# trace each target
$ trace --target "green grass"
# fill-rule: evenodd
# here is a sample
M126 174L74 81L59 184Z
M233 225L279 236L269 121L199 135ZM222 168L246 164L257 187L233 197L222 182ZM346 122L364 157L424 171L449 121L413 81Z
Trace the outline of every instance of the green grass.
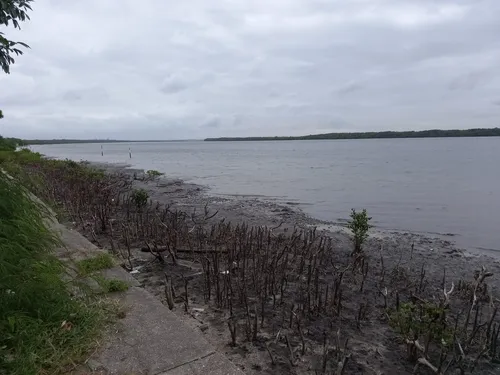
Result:
M88 275L92 275L92 277L99 285L104 293L108 293L119 292L128 290L129 286L127 282L117 279L107 279L100 274L96 274L97 271L112 268L114 264L112 256L106 253L103 253L96 256L82 260L77 263L77 267L81 275L85 276Z
M100 288L102 293L107 293L120 292L128 290L129 284L122 280L113 278L109 279L105 278L102 274L96 274L92 275L92 279L96 281Z
M129 286L128 283L122 280L116 279L104 279L100 284L107 293L120 292L128 290Z
M100 270L112 268L114 264L112 256L106 253L102 253L94 257L85 259L78 262L77 265L79 272L84 275L88 275L92 273Z
M70 293L71 283L62 280L66 272L65 266L51 253L59 243L58 238L47 228L43 219L46 214L46 209L29 197L25 189L16 180L10 179L0 171L0 343L0 375L7 375L59 374L70 364L82 358L83 354L93 347L107 320L112 315L104 303L91 296L75 297Z

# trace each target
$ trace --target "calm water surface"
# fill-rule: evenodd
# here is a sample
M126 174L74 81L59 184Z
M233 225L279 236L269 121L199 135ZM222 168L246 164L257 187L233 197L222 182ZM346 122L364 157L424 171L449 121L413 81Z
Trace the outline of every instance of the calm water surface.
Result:
M124 143L104 144L102 157L100 144L58 145L32 146L34 150L53 157L81 160L130 163L133 167L158 170L172 176L209 186L214 194L244 195L261 196L279 201L300 203L301 208L311 216L330 221L337 221L347 218L351 208L366 208L378 227L441 234L454 234L453 240L461 246L471 249L500 251L500 138L403 139L310 141L247 142L206 142ZM129 146L132 152L132 159L129 159Z

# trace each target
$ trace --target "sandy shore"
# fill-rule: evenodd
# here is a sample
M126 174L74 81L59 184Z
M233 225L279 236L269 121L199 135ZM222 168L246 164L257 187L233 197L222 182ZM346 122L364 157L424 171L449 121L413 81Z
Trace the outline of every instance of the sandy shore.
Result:
M331 238L335 249L346 258L352 247L351 236L346 228L339 225L318 220L307 216L295 204L279 204L262 198L239 196L213 196L206 187L188 183L176 179L162 178L158 182L134 180L134 188L145 189L153 201L189 212L202 212L206 206L213 213L217 212L215 219L223 219L235 223L245 222L251 226L264 226L276 228L277 232L291 231L294 227L307 228L316 227L321 234ZM493 295L498 296L500 265L498 260L485 255L475 255L458 248L450 241L415 233L386 231L372 229L364 251L375 261L375 267L391 268L396 266L412 272L425 268L428 285L438 285L432 293L439 295L443 278L456 284L460 280L471 280L475 271L484 266L495 275L487 281ZM264 347L247 343L234 348L229 346L229 333L224 321L224 313L204 304L201 296L191 293L189 314L184 313L181 302L174 311L189 324L202 330L209 341L248 374L277 373L315 374L312 365L285 370L270 367L268 353ZM351 342L354 347L353 351L359 370L351 373L380 374L403 374L412 372L412 367L405 360L404 351L389 328L367 323L362 332L351 331ZM175 274L176 270L170 264L161 265L152 261L151 254L136 251L133 255L134 275L145 288L162 300L165 298L163 271ZM124 165L92 164L111 172L118 172L139 177L143 175L144 171L131 169ZM183 266L195 271L201 267L187 260ZM176 288L183 290L180 280ZM265 332L269 337L277 332ZM487 374L495 372L477 372Z

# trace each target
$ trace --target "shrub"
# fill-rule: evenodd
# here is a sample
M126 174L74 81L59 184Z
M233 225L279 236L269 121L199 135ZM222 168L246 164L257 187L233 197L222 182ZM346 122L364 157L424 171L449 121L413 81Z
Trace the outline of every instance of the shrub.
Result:
M153 181L158 181L160 177L164 175L164 173L162 173L156 170L149 170L145 173L147 174L147 179Z
M416 304L411 302L401 304L398 311L394 312L391 316L391 325L405 338L412 340L416 340L423 335L430 335L431 340L440 343L444 342L451 343L451 332L448 328L445 321L445 316L446 308L437 304L432 303L420 304Z
M156 170L149 170L146 172L149 178L153 180L160 177L164 175L164 173L162 173Z
M132 192L131 197L131 201L135 204L138 209L141 209L147 205L149 199L149 195L146 190L142 189L136 189Z
M350 217L351 219L348 223L347 227L353 232L354 238L354 249L353 254L356 254L362 251L362 246L368 236L368 231L371 227L368 222L373 218L368 217L366 209L364 209L360 212L356 212L353 208Z
M439 348L449 348L453 346L453 338L455 334L453 328L448 326L446 317L447 307L439 304L429 302L422 304L418 304L411 302L400 304L398 311L393 312L390 316L390 324L402 337L406 343L412 343L414 346L408 345L408 356L411 361L415 361L422 355L427 357L431 346ZM417 342L421 342L423 353L420 352L415 344Z
M20 164L32 162L39 162L43 156L39 153L33 152L28 149L24 148L17 151L0 148L0 164L9 163L15 163Z

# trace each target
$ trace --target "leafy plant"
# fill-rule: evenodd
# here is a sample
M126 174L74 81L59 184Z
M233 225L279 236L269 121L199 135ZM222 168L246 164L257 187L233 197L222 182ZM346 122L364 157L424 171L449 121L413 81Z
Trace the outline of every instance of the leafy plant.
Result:
M20 21L30 20L27 11L32 9L31 8L29 3L33 0L4 0L0 2L0 25L8 26L12 22L13 27L20 29ZM10 73L9 66L15 62L15 61L11 54L20 55L24 54L21 50L17 48L17 44L28 49L30 47L26 44L21 42L13 42L4 37L4 33L0 32L0 66L6 74Z
M356 254L362 251L362 246L367 238L368 236L368 232L371 227L369 223L372 218L367 215L366 209L364 209L360 212L358 212L353 208L350 215L351 220L348 223L347 227L353 232L354 238L354 249L353 254Z
M149 195L146 190L142 189L136 189L132 192L131 197L131 201L135 204L138 209L141 209L147 205L149 199Z
M24 21L30 18L29 17L26 12L31 9L29 3L34 0L2 0L0 3L0 25L9 26L10 22L16 28L20 29L19 21ZM6 38L3 32L0 32L0 67L5 73L10 74L10 65L14 63L15 59L11 56L15 55L18 56L23 54L23 51L18 48L18 45L29 49L29 46L22 42L14 42ZM2 112L0 109L0 120L4 117Z
M443 305L431 303L419 304L408 302L400 305L398 310L391 315L391 325L407 340L415 341L424 336L426 341L440 345L448 346L452 344L452 329L447 325L446 318L446 309Z
M156 170L149 170L145 173L147 173L148 177L152 179L153 180L160 177L164 175L164 173L162 173Z
M146 178L149 180L154 181L158 181L160 177L164 175L164 173L162 173L156 170L148 170L146 173L148 177Z

